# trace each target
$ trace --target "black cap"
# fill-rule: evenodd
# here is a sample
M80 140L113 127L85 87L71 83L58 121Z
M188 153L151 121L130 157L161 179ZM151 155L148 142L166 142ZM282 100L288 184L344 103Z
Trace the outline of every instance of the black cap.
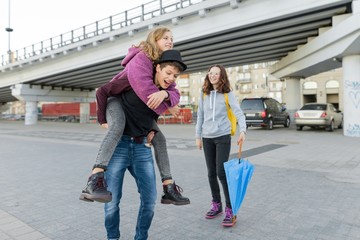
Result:
M182 71L184 71L187 69L187 65L183 63L180 52L176 50L172 49L171 50L167 50L163 52L159 60L154 63L158 64L166 62L178 62L182 67L183 68Z

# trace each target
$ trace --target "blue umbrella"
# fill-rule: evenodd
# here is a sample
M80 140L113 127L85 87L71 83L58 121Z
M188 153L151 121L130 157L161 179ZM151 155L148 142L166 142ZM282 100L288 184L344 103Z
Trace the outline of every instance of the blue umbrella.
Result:
M224 163L224 167L226 175L227 182L228 184L228 188L230 199L232 210L234 215L236 215L244 199L248 184L250 182L252 175L254 171L254 166L247 160L241 158L242 143L239 148L238 157L230 160Z

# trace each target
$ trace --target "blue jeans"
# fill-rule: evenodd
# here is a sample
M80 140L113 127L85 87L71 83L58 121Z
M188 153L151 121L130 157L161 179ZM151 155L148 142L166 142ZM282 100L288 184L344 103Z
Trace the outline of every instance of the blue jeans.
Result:
M122 107L120 98L116 97L109 97L108 99L106 111L106 117L108 124L109 128L101 144L99 149L94 167L98 167L106 169L116 147L124 131L126 118ZM155 159L159 170L162 181L172 179L170 168L169 158L167 150L166 139L165 137L159 128L155 120L152 128L157 131L157 133L152 141L154 148Z
M119 142L110 161L105 175L108 186L108 190L112 192L112 201L105 204L105 224L108 239L120 239L120 208L119 206L122 195L122 190L124 175L127 169L135 179L140 197L140 204L137 221L136 228L135 240L144 240L148 238L148 233L154 214L155 201L157 196L156 185L156 180L154 166L151 149L144 145L145 141L141 144L136 143L131 137L123 135Z

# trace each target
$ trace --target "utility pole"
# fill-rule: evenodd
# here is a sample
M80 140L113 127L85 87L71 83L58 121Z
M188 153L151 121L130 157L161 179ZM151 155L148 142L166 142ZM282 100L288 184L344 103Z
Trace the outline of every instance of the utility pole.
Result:
M12 55L10 43L11 43L10 37L10 33L14 30L10 27L10 0L8 2L8 27L4 29L8 32L8 51L9 63L13 62L12 61Z

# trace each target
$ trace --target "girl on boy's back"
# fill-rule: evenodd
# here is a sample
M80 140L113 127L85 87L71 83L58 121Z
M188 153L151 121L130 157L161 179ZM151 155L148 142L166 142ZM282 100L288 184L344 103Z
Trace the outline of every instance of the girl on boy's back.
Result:
M86 186L80 196L80 200L90 201L109 202L112 198L111 194L106 188L106 183L104 177L104 172L123 133L125 125L125 116L121 104L121 100L117 96L126 91L132 89L144 103L156 113L161 115L167 108L175 117L179 112L178 106L180 95L178 91L175 87L175 83L171 83L166 90L160 90L154 83L154 64L160 57L163 52L173 48L173 37L170 29L163 27L157 27L149 33L146 40L141 42L138 46L131 47L128 54L124 59L122 63L125 69L116 75L112 80L101 87L97 90L98 118L99 123L104 127L108 128L107 134L101 144L93 170ZM189 199L181 195L182 189L176 185L172 178L166 144L166 139L154 121L153 130L157 132L151 142L154 146L155 156L157 164L162 180L164 192L161 202L165 204L169 204L182 205L191 203Z

